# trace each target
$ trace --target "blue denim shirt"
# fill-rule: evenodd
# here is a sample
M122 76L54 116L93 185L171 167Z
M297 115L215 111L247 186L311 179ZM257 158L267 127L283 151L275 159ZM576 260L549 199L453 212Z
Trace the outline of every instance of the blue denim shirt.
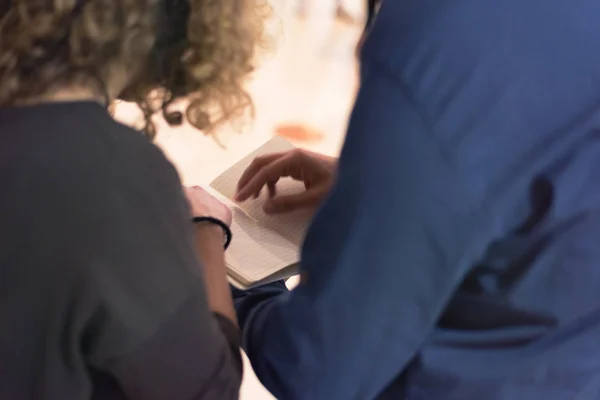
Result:
M236 295L245 348L260 379L279 399L334 400L382 398L416 400L595 400L600 398L600 10L599 0L385 0L363 51L362 83L352 115L334 189L314 220L304 244L301 264L307 280L291 293L278 283Z

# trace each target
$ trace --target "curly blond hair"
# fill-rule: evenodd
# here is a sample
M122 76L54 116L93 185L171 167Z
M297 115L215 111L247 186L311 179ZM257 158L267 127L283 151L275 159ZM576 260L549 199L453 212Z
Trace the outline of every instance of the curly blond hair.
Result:
M14 105L49 93L57 88L94 84L98 92L106 95L107 85L118 66L122 70L137 71L118 99L136 102L144 113L144 130L151 138L156 133L151 118L159 110L170 125L182 124L183 114L169 109L176 100L187 99L185 114L191 125L207 133L213 132L219 124L245 115L253 104L244 86L245 79L255 68L255 49L264 42L264 22L270 10L265 0L0 0L0 105Z

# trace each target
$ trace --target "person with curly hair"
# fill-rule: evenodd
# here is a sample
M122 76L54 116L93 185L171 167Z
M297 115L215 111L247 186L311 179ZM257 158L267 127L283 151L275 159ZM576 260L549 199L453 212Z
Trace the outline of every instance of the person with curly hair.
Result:
M224 265L224 232L228 238L231 213L223 204L199 188L186 188L187 201L176 171L149 139L156 133L151 118L159 111L172 126L185 120L208 135L224 122L245 117L252 105L243 85L246 77L254 68L255 50L262 42L266 3L257 0L0 0L0 184L3 188L0 205L0 399L237 399L242 375L238 330ZM116 99L136 102L144 112L144 134L113 121L108 109ZM185 112L176 111L181 103Z

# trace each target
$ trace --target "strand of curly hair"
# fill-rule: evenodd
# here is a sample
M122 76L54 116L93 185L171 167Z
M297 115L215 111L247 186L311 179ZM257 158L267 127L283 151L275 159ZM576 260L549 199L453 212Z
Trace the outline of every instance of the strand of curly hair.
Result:
M169 2L160 0L13 0L11 7L4 11L0 6L0 105L14 105L48 93L56 88L94 83L101 94L116 64L140 71L119 98L136 102L144 114L144 131L151 138L156 133L151 119L159 110L171 126L181 124L184 119L181 112L170 110L176 101L186 99L185 115L191 126L210 134L222 123L245 117L252 109L252 102L245 88L245 81L255 68L256 49L266 43L264 24L270 10L265 0L181 0ZM172 16L170 20L161 21L163 15ZM140 60L147 60L140 68Z

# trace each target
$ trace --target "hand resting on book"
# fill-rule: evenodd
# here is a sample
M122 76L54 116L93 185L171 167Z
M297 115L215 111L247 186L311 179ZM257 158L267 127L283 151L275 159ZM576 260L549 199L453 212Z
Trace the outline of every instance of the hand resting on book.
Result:
M190 206L193 217L211 217L219 220L230 226L232 222L232 212L230 208L216 197L199 186L194 186L192 187L185 187L184 190Z
M337 168L337 159L300 149L294 149L288 151L257 156L244 172L239 180L235 200L244 201L252 197L257 197L266 185L269 192L269 196L264 205L264 211L271 214L284 213L304 209L315 209L321 204L331 187ZM278 195L276 183L283 177L290 177L295 180L303 182L306 190L302 192L290 195Z
M337 163L335 159L295 149L292 143L281 137L275 136L254 151L241 159L212 181L207 191L233 210L233 221L231 227L233 234L233 240L226 254L226 262L228 279L236 288L245 289L262 285L266 283L296 275L299 268L299 251L312 217L312 210L321 202L331 186L335 172ZM237 203L233 201L237 196L244 201ZM270 190L261 190L265 186Z

